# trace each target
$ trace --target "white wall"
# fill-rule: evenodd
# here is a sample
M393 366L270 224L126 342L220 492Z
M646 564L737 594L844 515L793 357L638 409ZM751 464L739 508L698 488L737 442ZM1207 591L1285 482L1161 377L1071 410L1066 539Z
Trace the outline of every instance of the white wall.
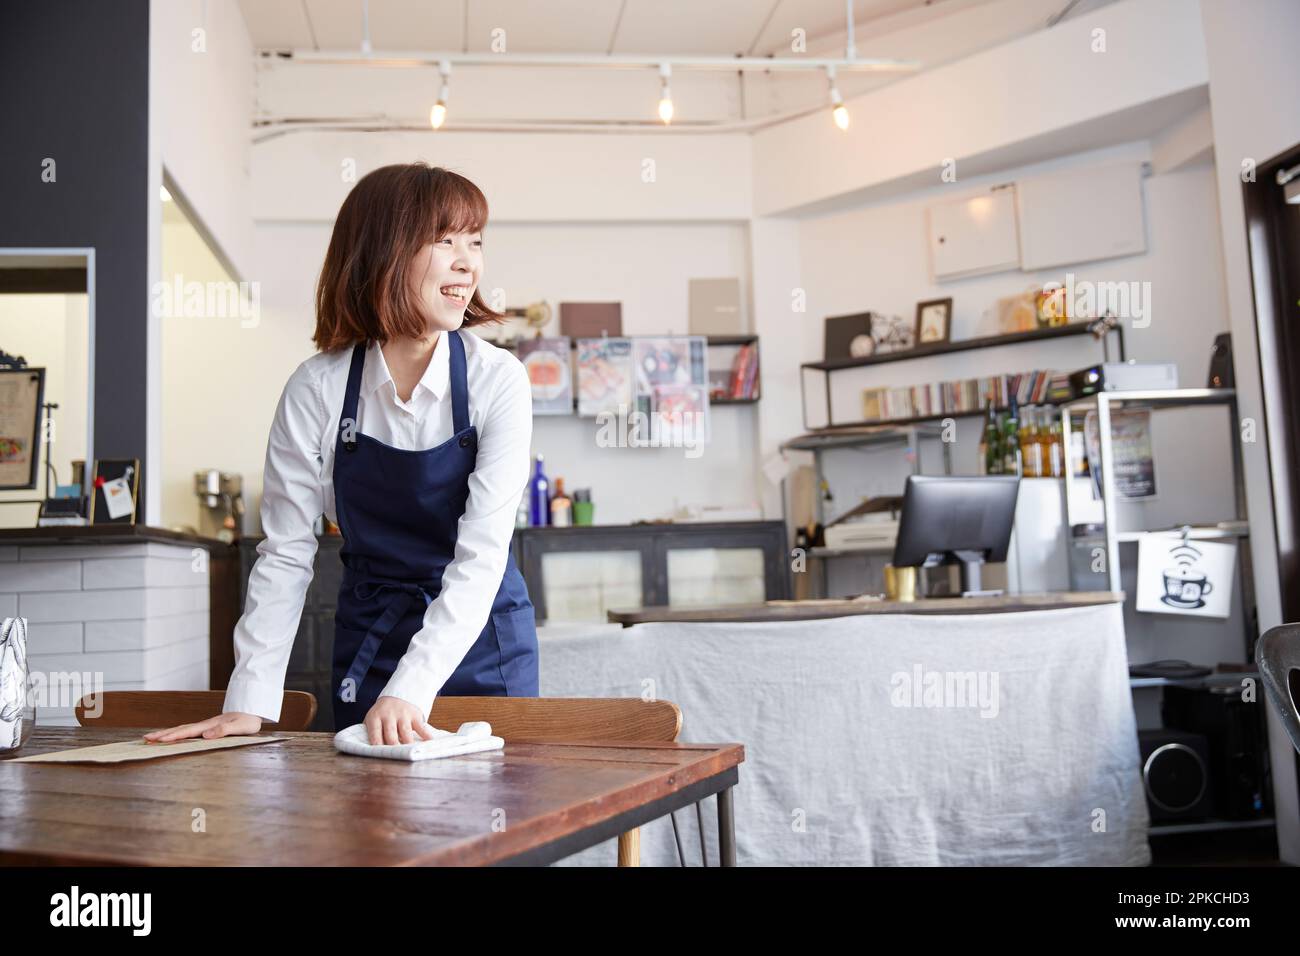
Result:
M1127 0L1085 14L1017 40L846 101L853 119L847 132L838 131L823 112L775 126L754 135L754 207L758 214L775 214L918 176L937 183L944 159L953 158L967 175L1007 166L995 157L1012 150L1032 155L1019 163L1074 152L1084 142L1062 134L1068 129L1091 124L1092 142L1106 142L1118 125L1110 116L1195 91L1206 83L1206 67L1195 5L1184 0ZM1105 52L1094 52L1094 30L1105 30Z
M1300 5L1291 0L1201 0L1209 73L1223 259L1240 415L1264 423L1264 395L1269 383L1260 380L1259 347L1273 348L1271 332L1256 323L1244 221L1241 174L1243 161L1250 159L1261 163L1300 142L1300 109L1296 108L1294 91L1300 88ZM1276 537L1267 445L1263 442L1243 444L1252 527L1251 548L1255 571L1261 631L1281 623ZM1279 839L1283 860L1300 864L1300 822L1293 751L1282 727L1274 719L1269 724L1278 803ZM1269 407L1266 414L1273 427L1296 428L1296 409Z

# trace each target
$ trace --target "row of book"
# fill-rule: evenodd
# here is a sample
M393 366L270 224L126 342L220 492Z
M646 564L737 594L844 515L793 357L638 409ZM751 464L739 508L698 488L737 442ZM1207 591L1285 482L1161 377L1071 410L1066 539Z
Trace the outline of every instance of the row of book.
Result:
M741 345L729 369L709 369L710 400L733 399L754 399L758 397L758 351L755 343Z
M1020 406L1055 402L1070 397L1069 374L1048 370L1033 371L910 386L864 389L863 394L863 418L867 421L883 421L968 413L985 410L990 404L999 408L1008 406L1012 396Z

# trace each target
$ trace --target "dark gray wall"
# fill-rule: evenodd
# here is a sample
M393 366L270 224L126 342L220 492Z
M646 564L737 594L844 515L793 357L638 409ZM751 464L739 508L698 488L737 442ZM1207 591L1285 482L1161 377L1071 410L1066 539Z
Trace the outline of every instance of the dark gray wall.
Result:
M0 247L94 247L96 251L94 453L100 458L146 457L146 323L149 309L147 268L149 0L3 0L0 4ZM57 181L42 182L44 159L55 160Z

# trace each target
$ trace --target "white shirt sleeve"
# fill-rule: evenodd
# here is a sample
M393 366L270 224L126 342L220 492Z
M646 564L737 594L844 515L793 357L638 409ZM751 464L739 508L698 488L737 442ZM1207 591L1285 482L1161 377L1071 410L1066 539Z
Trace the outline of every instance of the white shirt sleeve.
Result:
M480 430L475 470L471 473L465 514L459 519L454 557L444 570L441 590L425 611L422 628L415 634L380 696L394 696L414 704L427 719L437 694L458 667L485 626L505 571L518 508L528 480L532 426L531 384L524 366L512 357L505 364L491 398Z
M291 376L283 391L269 435L265 462L261 518L265 538L257 547L259 556L249 576L244 612L234 629L235 666L226 693L222 712L253 713L272 723L280 719L286 670L303 609L306 590L312 578L317 541L314 531L315 520L324 512L321 477L320 444L329 420L315 382L304 364Z

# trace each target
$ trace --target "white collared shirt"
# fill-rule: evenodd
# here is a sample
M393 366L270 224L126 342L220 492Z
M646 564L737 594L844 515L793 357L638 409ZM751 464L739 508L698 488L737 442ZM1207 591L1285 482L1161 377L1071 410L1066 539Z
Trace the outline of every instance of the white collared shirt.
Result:
M334 450L352 352L349 348L311 356L294 371L282 393L268 439L261 510L264 539L257 547L259 557L250 574L244 611L234 630L235 663L222 711L251 713L273 722L279 719L287 665L313 571L317 542L313 526L321 513L337 523L333 484ZM457 668L485 626L505 570L517 511L529 478L532 409L530 381L523 365L512 353L462 329L466 356L469 417L478 434L476 466L470 477L466 511L459 521L454 556L443 572L441 592L427 607L422 625L381 693L411 702L427 717L438 692ZM389 445L410 450L434 448L454 435L447 333L443 333L409 403L401 401L378 344L368 348L358 401L357 430Z

